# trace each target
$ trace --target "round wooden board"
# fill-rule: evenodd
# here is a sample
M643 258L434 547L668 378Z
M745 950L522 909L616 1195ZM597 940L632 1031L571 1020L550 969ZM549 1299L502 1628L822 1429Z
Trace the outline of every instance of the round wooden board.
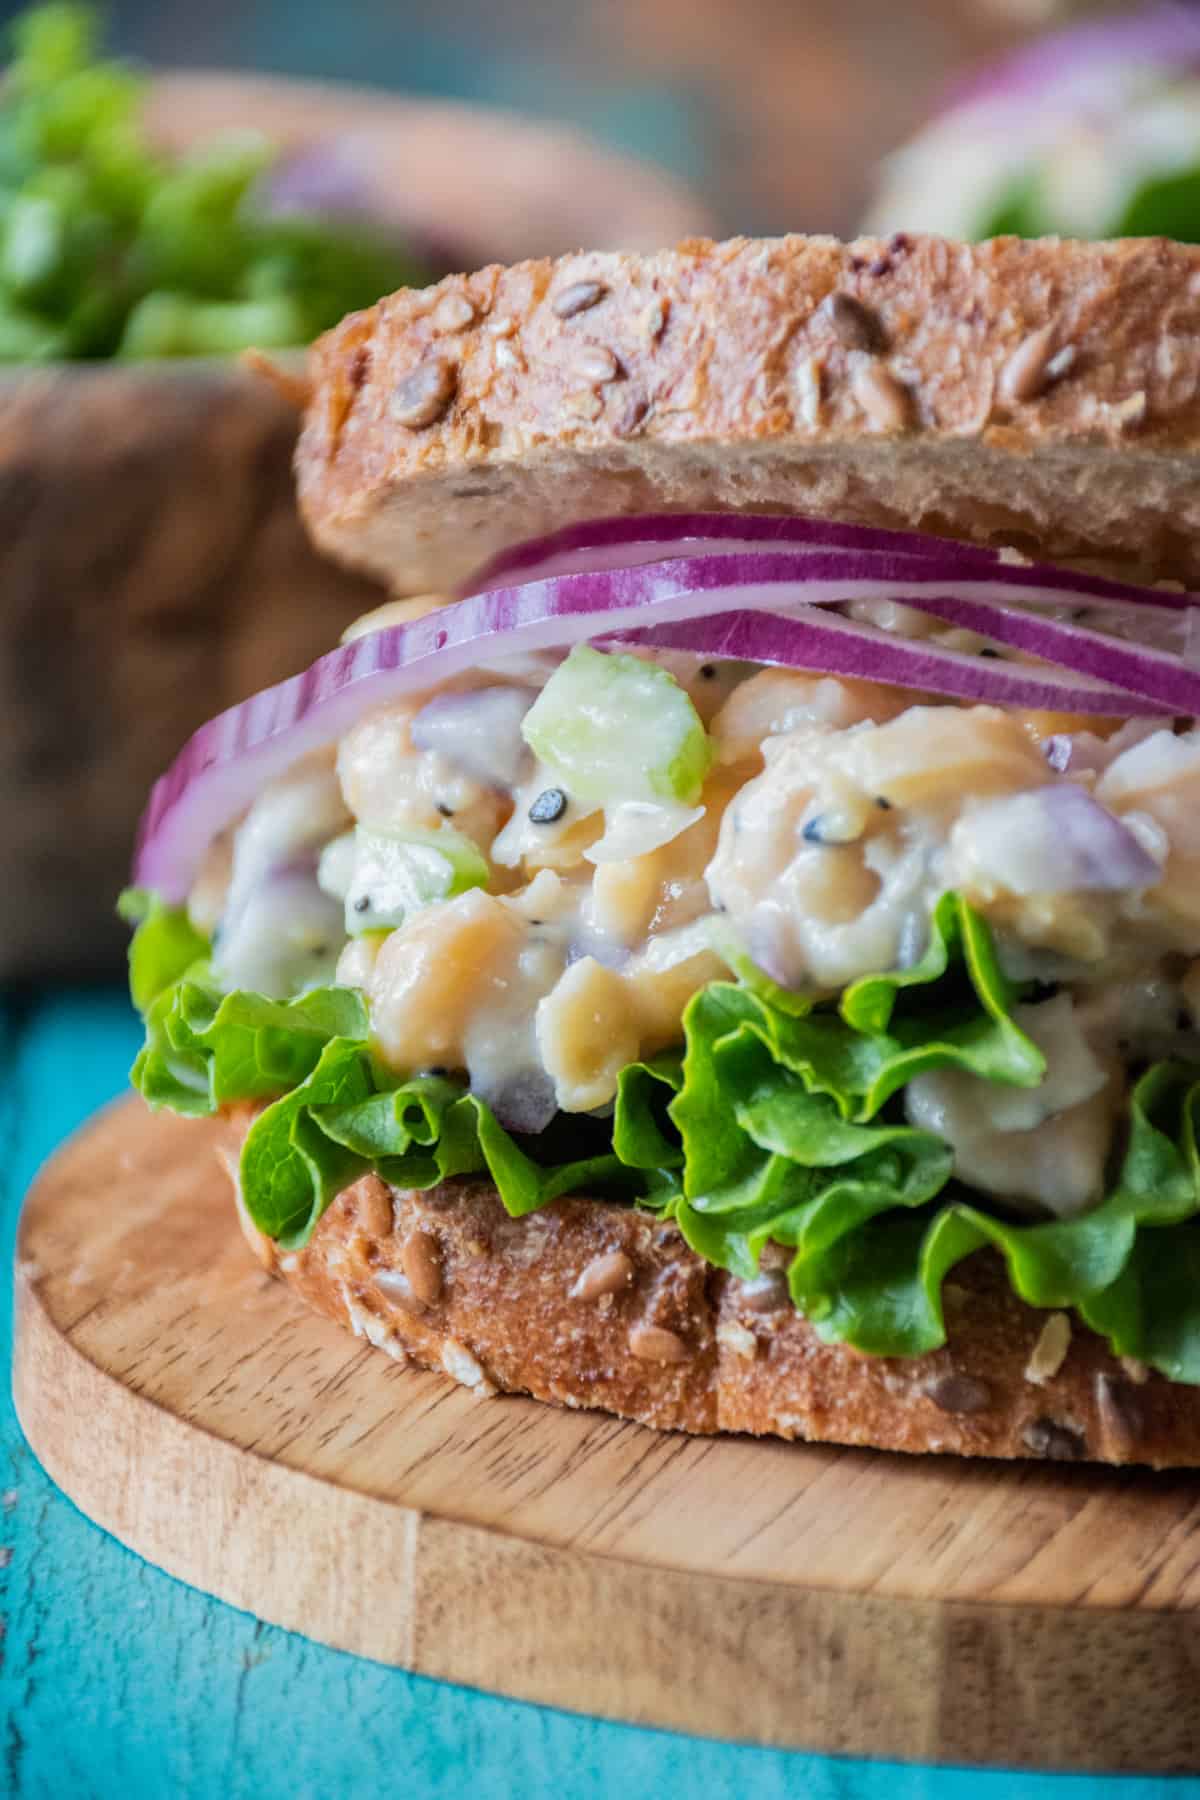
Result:
M478 1400L443 1377L402 1368L304 1309L250 1260L213 1152L221 1127L151 1116L133 1099L105 1112L51 1160L26 1201L18 1247L15 1394L24 1431L49 1473L88 1516L165 1570L263 1618L330 1644L413 1670L567 1708L731 1738L887 1757L1081 1769L1200 1770L1200 1484L1193 1475L940 1461L762 1441L664 1436L601 1414L564 1413L518 1398Z

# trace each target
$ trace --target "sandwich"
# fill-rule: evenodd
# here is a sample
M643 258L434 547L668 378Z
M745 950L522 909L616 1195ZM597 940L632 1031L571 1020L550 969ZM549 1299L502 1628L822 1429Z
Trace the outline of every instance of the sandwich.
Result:
M1200 241L1200 18L1186 0L1154 0L1131 11L1085 20L998 57L949 94L946 105L885 163L880 188L866 220L866 230L886 234L896 226L974 239L1010 233L1031 237L1054 234L1086 238L1161 235L1188 242Z
M131 987L147 1031L132 1079L150 1106L224 1118L237 1210L254 1254L307 1302L398 1360L440 1369L479 1396L507 1390L693 1433L744 1432L908 1451L1169 1465L1200 1464L1200 612L1200 251L1166 241L956 243L901 234L885 240L690 241L657 256L584 254L455 276L349 317L313 347L297 466L300 506L318 546L389 583L396 595L315 666L214 720L188 743L150 796L129 893Z

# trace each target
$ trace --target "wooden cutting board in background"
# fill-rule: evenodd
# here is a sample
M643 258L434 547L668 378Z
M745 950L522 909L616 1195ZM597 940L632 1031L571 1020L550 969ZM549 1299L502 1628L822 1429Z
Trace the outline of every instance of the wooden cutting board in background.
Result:
M212 1151L220 1127L149 1115L132 1099L101 1115L50 1162L26 1202L19 1242L15 1397L25 1433L44 1466L88 1516L166 1571L269 1620L333 1645L423 1673L575 1710L729 1738L927 1761L1167 1772L1200 1769L1200 1484L1193 1475L910 1459L814 1446L659 1435L600 1414L566 1413L518 1399L477 1400L442 1377L402 1368L305 1310L250 1260Z

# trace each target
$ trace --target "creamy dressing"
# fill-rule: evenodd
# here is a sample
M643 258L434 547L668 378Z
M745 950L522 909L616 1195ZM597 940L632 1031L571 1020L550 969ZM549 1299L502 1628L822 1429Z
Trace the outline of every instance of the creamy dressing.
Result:
M1041 1004L1016 1006L1012 1017L1046 1057L1046 1078L1035 1088L1020 1088L992 1082L958 1069L940 1069L916 1076L903 1091L909 1123L940 1135L955 1152L955 1174L966 1183L1030 1208L1070 1217L1102 1198L1106 1162L1123 1088L1110 1059L1102 1060L1089 1038L1072 996L1063 993Z
M1017 1210L1071 1216L1100 1197L1131 1061L1200 1044L1200 733L923 702L896 689L775 669L707 665L677 654L660 659L693 699L710 732L713 764L694 803L578 800L520 739L522 717L555 663L482 672L364 717L331 758L310 759L262 794L231 838L215 847L191 898L193 917L216 931L214 962L222 982L282 995L333 978L366 994L377 1052L396 1072L459 1071L511 1130L538 1132L555 1113L608 1109L622 1067L680 1042L682 1010L698 988L728 973L713 944L730 933L775 982L820 997L864 975L912 965L927 947L932 907L946 889L957 888L992 924L1003 964L1022 979L1066 984L1054 998L1016 1008L1016 1020L1046 1055L1046 1081L1024 1090L941 1069L910 1082L903 1100L909 1119L952 1145L958 1177ZM317 885L318 856L325 885L352 899L382 858L377 833L419 836L427 862L465 838L477 877L447 862L445 897L419 904L396 929L347 937L341 903Z

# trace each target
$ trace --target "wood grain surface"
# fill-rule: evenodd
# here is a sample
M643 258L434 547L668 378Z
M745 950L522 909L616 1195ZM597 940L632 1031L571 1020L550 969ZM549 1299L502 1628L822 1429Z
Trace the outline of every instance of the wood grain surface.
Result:
M32 1448L81 1509L158 1565L275 1623L403 1667L570 1708L731 1737L849 1752L1057 1767L1165 1770L1200 1769L1199 1489L1194 1479L1064 1468L952 1464L809 1447L659 1436L599 1415L558 1413L521 1400L477 1401L442 1378L402 1369L300 1309L247 1256L212 1152L223 1128L150 1117L132 1100L101 1116L50 1163L26 1204L18 1248L16 1400Z

